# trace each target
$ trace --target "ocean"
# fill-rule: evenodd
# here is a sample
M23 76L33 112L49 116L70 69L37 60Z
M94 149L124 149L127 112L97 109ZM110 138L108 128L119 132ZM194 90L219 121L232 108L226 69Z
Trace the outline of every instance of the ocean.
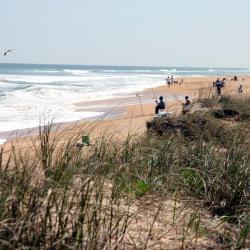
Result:
M41 119L45 116L48 118L55 118L54 122L66 122L80 120L85 118L96 117L102 114L102 112L77 112L74 103L84 101L93 100L97 100L120 97L132 92L165 84L164 79L168 76L172 75L176 77L180 76L184 77L228 75L245 75L250 73L250 69L236 69L222 68L218 69L210 68L199 68L137 67L99 66L48 65L21 64L0 64L0 132L26 128L30 128L38 126Z

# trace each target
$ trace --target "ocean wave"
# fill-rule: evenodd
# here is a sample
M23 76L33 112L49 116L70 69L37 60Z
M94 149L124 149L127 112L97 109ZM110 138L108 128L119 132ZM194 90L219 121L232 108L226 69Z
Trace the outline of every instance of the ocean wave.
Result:
M79 78L74 76L54 76L32 75L4 75L4 82L11 83L20 83L18 84L27 83L35 83L33 84L46 83L63 82L65 83L70 82L79 81ZM1 80L1 76L0 74L0 78Z
M186 75L190 74L197 73L205 73L203 74L207 73L207 70L179 70L175 72L177 73L175 74L185 73L189 73Z
M157 70L150 70L152 69L148 70L132 69L117 69L115 70L100 70L99 73L125 73L123 74L128 73L147 73L154 72Z
M155 72L155 70L135 70L132 72L141 73L146 73Z
M40 73L58 73L61 71L53 70L33 70L33 72Z
M102 70L101 72L107 73L111 73L122 72L121 70Z
M170 71L166 69L163 69L159 70L159 72L168 72Z
M67 73L69 73L73 75L85 75L89 73L91 71L87 70L72 70L64 69L63 71Z
M23 90L28 88L32 86L31 84L27 83L22 83L21 85L16 83L17 82L4 81L6 82L0 82L0 89L1 93L5 95L6 93L7 95L8 91L10 91Z
M103 112L87 112L89 111L79 112L69 111L65 113L63 110L63 113L58 111L53 112L51 109L49 112L45 112L44 114L40 114L36 112L32 114L33 115L28 117L18 115L16 112L16 114L14 124L12 120L0 121L0 125L2 133L3 131L12 131L16 130L29 128L33 128L37 127L41 125L40 121L53 121L54 124L70 122L77 121L90 118L97 117L103 114ZM0 144L3 144L6 140L7 139L0 139Z

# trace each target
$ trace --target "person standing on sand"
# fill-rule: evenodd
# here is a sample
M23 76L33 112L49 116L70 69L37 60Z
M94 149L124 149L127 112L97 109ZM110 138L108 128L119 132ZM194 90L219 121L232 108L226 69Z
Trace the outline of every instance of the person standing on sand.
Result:
M160 109L165 109L165 102L163 101L163 97L161 96L160 95L159 102L157 100L155 101L157 105L155 108L155 114L159 114L158 113Z
M241 93L239 94L243 93L243 85L241 84L238 89L238 93Z
M174 79L172 74L171 76L171 84L175 83L174 82Z
M220 83L220 79L218 77L217 79L214 83L213 81L213 87L216 87L216 84Z
M221 96L221 90L223 86L221 81L218 79L220 78L218 78L215 84L217 91L217 95L220 96Z
M225 84L226 78L223 78L221 82L222 87L225 87Z
M169 76L165 79L168 86L169 87L170 87L170 83L171 84Z

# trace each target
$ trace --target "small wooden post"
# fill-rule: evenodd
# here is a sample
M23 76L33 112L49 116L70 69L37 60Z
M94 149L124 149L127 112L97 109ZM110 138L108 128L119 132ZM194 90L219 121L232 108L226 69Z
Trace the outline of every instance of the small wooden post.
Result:
M138 92L136 95L138 99L139 98L141 108L142 116L144 116L143 111L142 103L141 99L142 95L141 96Z

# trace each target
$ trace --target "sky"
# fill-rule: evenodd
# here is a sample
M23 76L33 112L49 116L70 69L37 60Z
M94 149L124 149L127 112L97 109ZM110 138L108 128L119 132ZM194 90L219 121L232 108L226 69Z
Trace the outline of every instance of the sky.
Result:
M87 65L120 65L143 66L210 67L250 67L250 0L244 0L101 0L0 0L1 13L0 18L0 63L76 64ZM4 58L3 53L7 49L16 49Z

